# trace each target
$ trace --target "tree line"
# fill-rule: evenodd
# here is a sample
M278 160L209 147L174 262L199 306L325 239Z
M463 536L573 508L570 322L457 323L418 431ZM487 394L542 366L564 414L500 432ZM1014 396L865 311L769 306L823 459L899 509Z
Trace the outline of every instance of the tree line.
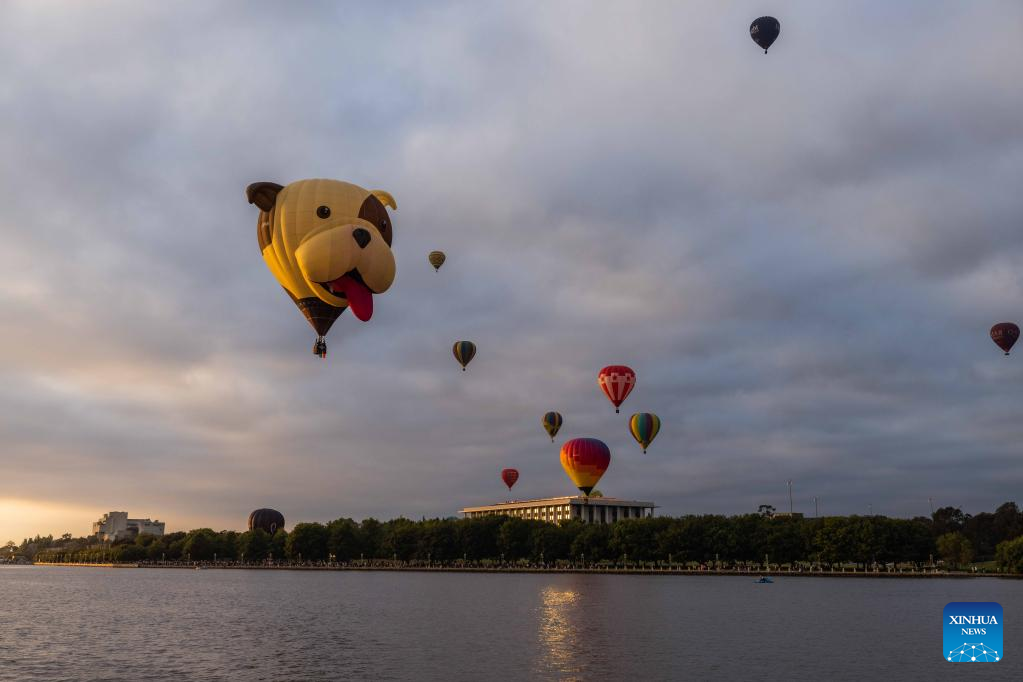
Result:
M559 524L499 516L470 519L394 519L390 521L339 519L325 523L298 523L288 532L280 530L272 536L261 530L219 532L206 528L157 536L147 535L106 544L85 538L36 538L23 542L22 550L31 549L37 561L304 563L407 562L447 565L495 562L540 564L669 562L680 565L729 566L762 562L767 556L772 565L807 563L828 567L849 564L865 567L889 564L926 565L940 558L949 567L965 567L975 560L994 561L1005 570L1023 572L1023 513L1010 501L993 512L971 516L952 506L937 510L931 518L900 519L878 516L787 518L766 513L731 516L709 515L628 519L610 525L586 524L574 519Z

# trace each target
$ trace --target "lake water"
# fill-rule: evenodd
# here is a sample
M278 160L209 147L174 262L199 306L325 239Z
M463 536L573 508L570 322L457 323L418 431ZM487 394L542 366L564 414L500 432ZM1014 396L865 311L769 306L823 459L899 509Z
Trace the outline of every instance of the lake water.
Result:
M635 576L560 574L494 574L0 567L0 679L5 680L577 680L771 680L848 680L1023 679L1023 580L777 578L773 585L757 585L745 577ZM949 601L997 601L1005 607L1005 660L991 664L952 664L942 660L942 608Z

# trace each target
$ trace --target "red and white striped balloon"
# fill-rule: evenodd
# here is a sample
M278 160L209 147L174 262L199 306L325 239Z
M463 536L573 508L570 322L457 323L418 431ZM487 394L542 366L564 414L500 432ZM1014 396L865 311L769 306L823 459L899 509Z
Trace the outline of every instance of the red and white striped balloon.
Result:
M598 375L598 383L605 394L614 405L618 414L618 409L634 388L636 381L636 374L631 368L621 365L613 365L602 368Z

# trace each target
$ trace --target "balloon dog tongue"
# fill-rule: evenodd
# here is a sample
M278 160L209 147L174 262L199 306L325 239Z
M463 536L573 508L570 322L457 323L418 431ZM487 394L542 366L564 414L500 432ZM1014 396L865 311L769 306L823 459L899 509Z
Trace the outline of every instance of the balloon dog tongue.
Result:
M347 298L350 307L354 315L361 321L367 321L373 316L373 302L372 293L364 283L347 274L329 283L331 291Z

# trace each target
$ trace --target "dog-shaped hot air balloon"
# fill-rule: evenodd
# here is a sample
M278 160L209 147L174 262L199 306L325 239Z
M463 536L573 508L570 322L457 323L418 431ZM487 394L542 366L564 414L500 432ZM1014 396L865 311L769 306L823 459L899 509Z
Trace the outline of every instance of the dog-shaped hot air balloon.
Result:
M351 183L326 179L307 179L284 186L270 182L253 183L247 187L247 199L260 209L257 228L259 246L268 268L318 334L313 350L321 358L326 356L325 335L341 313L349 307L359 320L368 321L373 313L373 296L387 291L394 279L396 268L392 249L392 223L385 206L397 210L394 198L384 190L367 190Z

